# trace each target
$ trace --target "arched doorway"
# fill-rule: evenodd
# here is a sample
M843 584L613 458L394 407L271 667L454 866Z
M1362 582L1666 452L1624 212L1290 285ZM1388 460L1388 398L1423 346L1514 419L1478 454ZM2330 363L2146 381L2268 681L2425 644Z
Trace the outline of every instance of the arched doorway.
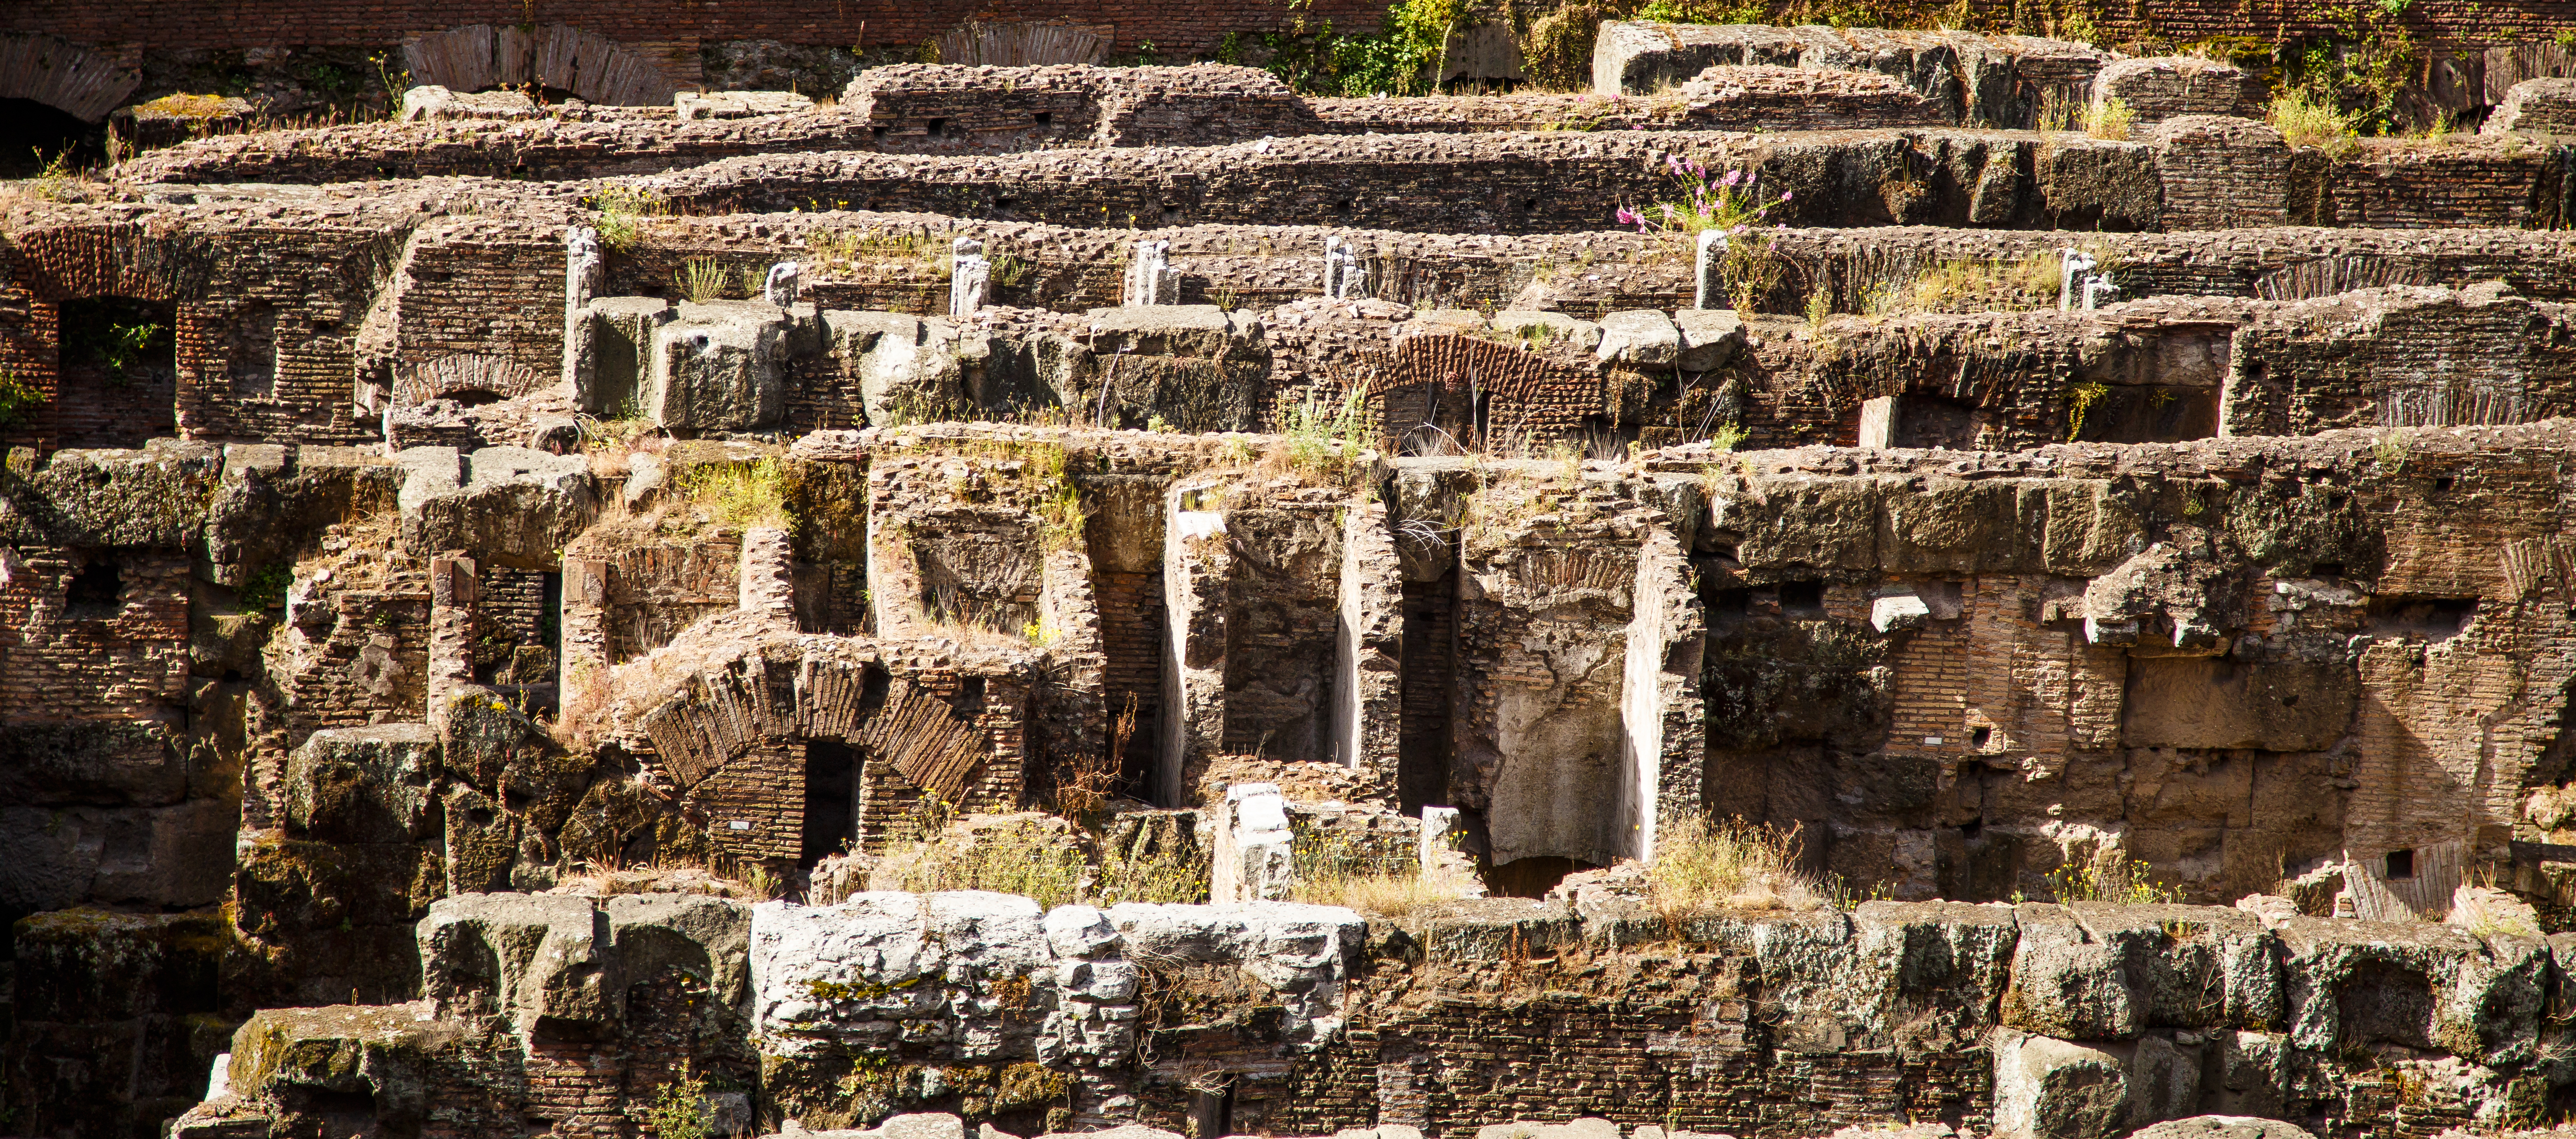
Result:
M0 178L24 177L37 172L46 160L68 150L75 165L94 162L104 156L104 124L109 112L124 102L141 83L140 71L118 65L112 59L53 36L20 32L0 35Z

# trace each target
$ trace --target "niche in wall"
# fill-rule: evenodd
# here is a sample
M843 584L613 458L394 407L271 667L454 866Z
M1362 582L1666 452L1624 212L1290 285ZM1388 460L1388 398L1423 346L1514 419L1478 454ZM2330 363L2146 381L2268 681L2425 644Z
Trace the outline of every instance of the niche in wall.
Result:
M60 447L135 448L150 438L176 435L176 303L118 296L65 300L59 307L59 386L56 404Z

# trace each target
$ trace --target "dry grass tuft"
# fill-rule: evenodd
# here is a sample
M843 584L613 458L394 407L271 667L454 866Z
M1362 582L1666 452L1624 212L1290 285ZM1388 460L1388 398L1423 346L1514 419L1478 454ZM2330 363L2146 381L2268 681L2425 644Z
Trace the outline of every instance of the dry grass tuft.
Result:
M1773 909L1810 910L1826 908L1832 900L1827 890L1794 865L1795 828L1786 831L1733 819L1713 824L1693 817L1667 825L1657 835L1653 860L1647 866L1648 904L1669 923L1717 910Z
M1936 263L1905 283L1874 289L1867 299L1869 315L2016 311L2054 306L2058 291L2060 267L2057 255L2041 251L2013 260L1958 259Z
M2116 97L2089 103L2084 110L2084 123L2086 132L2091 138L2114 141L2128 141L2136 121L2136 113L2125 101Z
M693 507L725 530L746 531L763 527L794 531L797 520L787 504L784 477L778 459L763 458L741 463L708 464L692 468L679 477L679 487Z
M1363 913L1395 918L1404 918L1424 909L1468 896L1476 884L1454 873L1438 871L1428 873L1394 874L1327 874L1314 879L1298 881L1290 890L1289 901L1347 907Z

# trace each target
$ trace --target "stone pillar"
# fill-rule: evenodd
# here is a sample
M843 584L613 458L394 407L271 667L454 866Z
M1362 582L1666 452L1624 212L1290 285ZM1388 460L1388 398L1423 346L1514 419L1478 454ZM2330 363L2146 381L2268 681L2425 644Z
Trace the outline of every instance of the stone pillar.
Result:
M1725 291L1721 267L1728 240L1725 231L1718 229L1706 229L1697 235L1695 271L1696 293L1694 308L1704 310L1720 307Z
M1224 516L1218 508L1220 487L1202 485L1174 487L1167 498L1164 573L1167 644L1165 648L1160 757L1154 791L1157 804L1178 807L1186 801L1188 779L1204 755L1222 746L1225 729L1224 673L1227 637L1226 591L1233 567Z
M1894 446L1898 407L1898 396L1882 396L1863 401L1857 439L1857 447L1872 449L1886 449Z
M1383 500L1353 504L1345 510L1332 726L1335 758L1348 768L1364 769L1376 776L1391 808L1396 806L1402 711L1402 570Z
M1657 832L1669 821L1699 814L1705 751L1704 707L1699 672L1705 645L1705 627L1688 558L1668 526L1651 521L1638 549L1632 598L1632 616L1625 635L1621 703L1621 731L1626 773L1620 787L1619 833L1612 838L1617 854L1643 861L1652 859Z
M2119 290L2106 275L2096 274L2087 278L2084 285L2083 300L2083 309L2087 311L2095 310L2102 296L2114 294Z
M1166 241L1140 241L1133 245L1133 258L1126 274L1123 303L1130 306L1179 304L1179 283L1177 273L1170 268L1168 257L1170 243Z
M794 591L792 542L785 530L765 527L750 530L744 534L738 573L738 607L744 611L758 613L770 620L793 626L796 620Z
M2072 247L2062 247L2060 251L2061 257L2061 293L2059 301L2060 311L2071 311L2077 303L2077 288L2082 276L2098 266L2094 258Z
M1325 259L1324 295L1327 299L1340 300L1362 299L1365 295L1365 274L1349 238L1340 236L1328 237Z
M801 265L793 260L774 264L768 272L764 286L764 296L768 303L786 309L797 301L801 285Z
M1272 783L1234 784L1227 788L1212 866L1211 903L1284 900L1293 878L1292 838L1281 791Z
M982 255L982 244L974 239L961 237L954 241L949 315L953 318L968 317L989 302L990 278L990 264Z
M477 568L471 558L442 556L430 560L431 622L427 669L427 721L434 726L444 727L450 694L475 684L473 651L477 631L474 612L477 590Z
M595 229L575 225L566 229L564 237L567 255L561 379L567 393L575 392L579 363L588 356L589 325L588 306L606 285L604 247Z

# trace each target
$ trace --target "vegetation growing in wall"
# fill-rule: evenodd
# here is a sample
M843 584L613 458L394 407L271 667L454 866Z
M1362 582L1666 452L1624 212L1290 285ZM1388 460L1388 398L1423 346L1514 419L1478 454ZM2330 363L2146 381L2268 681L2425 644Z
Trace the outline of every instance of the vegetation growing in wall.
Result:
M2330 157L2345 157L2358 148L2352 117L2336 109L2332 103L2307 91L2291 90L2277 97L2270 106L2267 116L2269 122L2292 148L2319 147Z
M708 464L692 468L680 476L677 484L690 503L703 515L727 531L745 531L759 527L795 531L798 520L788 505L784 476L777 458L763 458L741 463Z
M2087 104L2084 113L2084 130L2091 138L2114 141L2125 141L2129 139L2136 120L2135 112L2125 101L2116 96Z
M686 258L680 268L674 271L674 285L686 300L701 304L724 298L734 276L714 256Z
M35 410L44 404L45 396L39 389L21 379L13 369L0 369L0 429L10 428L32 419Z
M713 1113L706 1099L706 1080L694 1075L688 1061L683 1060L678 1074L659 1088L649 1106L636 1113L637 1119L655 1139L708 1139L713 1127Z
M1394 0L1376 32L1355 34L1335 32L1329 19L1310 25L1306 19L1312 0L1290 0L1291 15L1288 29L1259 35L1259 46L1268 61L1264 67L1301 94L1326 96L1413 95L1432 93L1431 75L1443 66L1448 37L1467 17L1465 0ZM1247 56L1251 45L1240 33L1227 35L1213 56L1220 62L1238 62Z
M1930 313L1997 312L2053 307L2058 297L2061 268L2058 256L2045 250L2014 259L1957 258L1941 260L1903 280L1884 282L1866 289L1860 298L1863 313L1876 316Z
M591 196L584 204L597 214L594 226L606 247L623 252L635 247L648 220L668 213L668 201L657 192L644 188L622 185L612 185Z
M1291 850L1292 880L1288 900L1310 904L1344 906L1368 914L1404 918L1424 908L1464 897L1476 884L1455 873L1424 873L1415 858L1376 856L1348 830L1308 827L1296 831Z
M1695 916L1719 910L1769 909L1818 910L1832 903L1828 893L1811 877L1795 868L1796 828L1784 830L1740 820L1710 821L1693 815L1659 825L1653 859L1646 867L1648 904L1671 926Z
M1078 901L1091 867L1070 827L1039 815L995 820L962 835L934 823L946 813L943 807L924 819L924 840L890 851L871 877L871 888L925 893L958 890L986 890L1030 897L1047 909Z
M2043 877L2059 903L2087 901L2139 904L2181 902L2181 891L2155 883L2151 864L2106 851L2081 860L2070 860Z
M1289 407L1282 419L1281 454L1288 468L1294 473L1331 482L1344 482L1354 475L1374 433L1367 403L1368 390L1364 384L1350 384L1337 404L1310 390L1301 402Z

